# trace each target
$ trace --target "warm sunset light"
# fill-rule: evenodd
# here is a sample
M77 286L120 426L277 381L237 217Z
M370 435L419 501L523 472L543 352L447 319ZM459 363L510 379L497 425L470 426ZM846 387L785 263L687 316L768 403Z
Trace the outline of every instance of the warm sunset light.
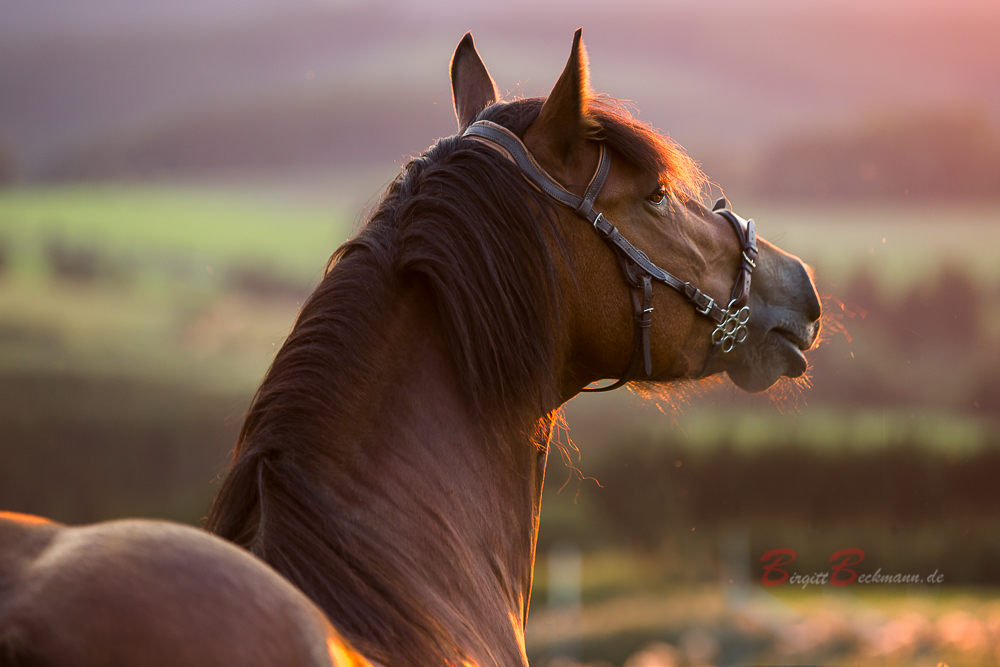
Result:
M0 8L0 657L61 666L125 643L59 617L51 631L82 639L57 656L31 619L52 582L92 582L58 594L143 643L155 641L135 609L191 609L170 626L178 664L507 665L618 667L769 664L996 665L1000 660L1000 490L1000 12L997 0L510 0L501 4L389 0L7 0Z
M40 525L50 523L50 520L45 518L29 514L4 511L0 511L0 520L9 521L24 525Z

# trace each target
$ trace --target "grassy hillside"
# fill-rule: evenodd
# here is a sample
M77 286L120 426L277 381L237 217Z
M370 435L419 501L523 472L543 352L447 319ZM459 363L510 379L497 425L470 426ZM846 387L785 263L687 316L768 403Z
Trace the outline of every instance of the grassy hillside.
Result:
M245 265L272 268L282 275L309 284L319 276L332 250L350 234L350 217L338 206L308 200L296 201L294 197L254 192L248 188L228 190L191 187L109 185L45 188L13 188L0 192L0 233L16 271L38 272L42 244L53 239L72 247L86 248L110 257L134 259L138 273L154 269L146 260L158 257L198 258L224 266Z

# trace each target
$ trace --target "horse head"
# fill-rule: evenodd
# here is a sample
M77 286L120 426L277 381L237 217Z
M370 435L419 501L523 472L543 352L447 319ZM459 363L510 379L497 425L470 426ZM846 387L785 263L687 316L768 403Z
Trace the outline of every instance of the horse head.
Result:
M456 50L451 68L455 110L461 132L507 155L537 187L556 200L569 253L561 293L564 320L562 354L556 356L561 401L568 399L599 378L619 378L609 389L631 380L662 381L726 372L736 385L748 391L764 391L783 376L798 377L807 370L804 352L817 342L821 305L807 267L797 258L756 237L754 223L734 214L723 199L710 209L699 203L704 178L698 168L675 144L630 117L613 100L591 93L586 50L578 30L564 71L521 137L480 119L484 111L499 101L496 86L467 34Z

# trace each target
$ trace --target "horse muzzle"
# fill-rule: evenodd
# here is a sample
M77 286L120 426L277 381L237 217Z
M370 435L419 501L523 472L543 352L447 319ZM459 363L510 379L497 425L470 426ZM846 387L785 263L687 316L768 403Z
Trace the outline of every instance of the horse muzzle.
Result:
M746 341L730 354L721 356L713 371L725 371L737 386L747 391L757 392L766 390L782 377L800 377L808 368L808 362L803 353L815 345L819 335L821 310L820 301L807 266L798 258L781 250L761 239L758 265L750 292L749 304L752 315L747 325L748 333Z

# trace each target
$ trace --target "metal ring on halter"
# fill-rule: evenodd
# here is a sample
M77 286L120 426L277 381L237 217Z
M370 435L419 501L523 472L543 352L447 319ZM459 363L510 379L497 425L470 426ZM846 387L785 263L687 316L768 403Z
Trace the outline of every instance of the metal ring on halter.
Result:
M713 344L720 345L722 353L729 353L737 343L741 343L749 336L746 324L749 318L749 306L744 306L733 313L732 308L738 303L733 299L725 312L725 319L716 327L711 336Z
M711 336L713 343L718 344L723 340L729 335L725 330L725 325L728 319L716 327Z

